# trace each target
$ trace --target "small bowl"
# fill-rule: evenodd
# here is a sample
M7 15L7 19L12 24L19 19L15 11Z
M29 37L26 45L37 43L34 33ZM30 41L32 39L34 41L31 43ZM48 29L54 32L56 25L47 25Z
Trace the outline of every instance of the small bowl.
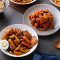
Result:
M58 5L53 2L55 0L50 0L53 4L59 7L60 7L60 5Z
M10 1L16 4L25 5L30 4L35 2L37 0L34 0L28 3L19 3L12 0Z
M33 36L36 36L37 40L38 38L37 33L30 27L26 25L22 24L15 24L8 26L1 31L0 34L0 41L3 33L4 35L5 30L8 28L18 28L22 30L27 30L29 32L31 32L29 33ZM32 53L36 48L38 44L39 43L36 44L32 47L28 53L21 55L15 55L11 54L7 51L0 48L2 52L6 54L7 55L14 57L23 57L28 55ZM23 27L23 28L22 29L22 27Z
M8 7L9 5L9 0L3 0L4 4L4 7L0 13L4 12Z

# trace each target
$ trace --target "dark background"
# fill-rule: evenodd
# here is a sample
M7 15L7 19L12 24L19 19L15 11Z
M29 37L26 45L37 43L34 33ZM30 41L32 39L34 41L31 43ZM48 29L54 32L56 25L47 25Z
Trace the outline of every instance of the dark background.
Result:
M39 36L39 44L36 50L31 54L25 57L21 58L15 58L5 55L1 50L0 53L0 60L25 60L23 59L27 60L30 60L33 54L36 52L46 53L55 54L59 56L60 56L60 50L56 48L55 48L53 44L54 40L60 40L60 29L59 31L52 35L43 37L41 36ZM23 22L23 14L17 11L10 7L9 7L1 14L0 15L0 31L7 26L13 24L22 24ZM60 8L58 7L57 7L50 2L50 0L38 0L35 2L36 4L39 3L37 4L44 3L50 4L54 6L60 10Z

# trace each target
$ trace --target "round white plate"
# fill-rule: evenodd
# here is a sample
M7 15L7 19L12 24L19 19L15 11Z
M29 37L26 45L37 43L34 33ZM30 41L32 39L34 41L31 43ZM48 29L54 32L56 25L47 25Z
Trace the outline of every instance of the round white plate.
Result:
M37 40L38 38L37 33L30 27L26 25L22 24L15 24L8 26L1 31L0 36L0 41L3 33L4 35L5 30L9 28L18 28L22 30L27 30L32 36L36 36ZM36 44L32 47L28 53L21 55L15 55L11 54L7 51L4 50L0 48L2 52L3 52L8 55L14 57L23 57L28 55L32 53L36 48L38 44L39 43Z
M34 0L28 3L19 3L12 0L10 1L16 4L25 5L30 4L35 2L37 0Z
M9 4L9 0L2 0L4 4L5 7L1 10L3 11L0 11L1 14L3 12L8 8Z
M60 24L60 14L59 10L51 5L45 4L37 4L33 6L26 10L26 12L25 12L23 17L24 19L23 18L24 21L23 22L24 24L29 26L33 28L36 32L39 36L40 35L44 36L49 35L55 33L58 29L59 31L60 26L59 28ZM42 10L43 9L47 9L52 13L53 17L54 29L50 29L46 31L40 31L33 26L31 24L29 19L29 15L33 13L37 10Z
M53 4L59 7L60 7L60 5L58 5L53 2L55 0L50 0Z

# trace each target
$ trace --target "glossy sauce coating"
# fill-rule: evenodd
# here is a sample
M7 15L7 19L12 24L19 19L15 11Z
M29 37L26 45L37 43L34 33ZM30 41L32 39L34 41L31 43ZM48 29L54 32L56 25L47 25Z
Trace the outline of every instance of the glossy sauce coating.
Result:
M12 40L10 38L8 41L13 48L15 49L16 47Z
M32 47L32 45L34 45L38 42L33 42L32 44L31 40L33 36L31 36L31 35L27 30L23 31L17 28L12 29L14 28L9 28L9 30L8 28L2 36L2 38L7 40L9 43L9 47L7 51L11 54L20 55L24 54L28 52L29 52ZM11 32L11 33L10 34L10 32ZM35 38L35 40L36 40L36 39Z
M49 10L47 9L43 9L45 10L38 10L32 14L29 15L30 23L36 28L41 31L42 31L54 28L53 20L52 22L53 17Z
M28 48L31 48L31 45L26 44L28 43L23 42L20 44Z
M31 45L31 41L27 38L24 36L23 38L26 43L30 45Z

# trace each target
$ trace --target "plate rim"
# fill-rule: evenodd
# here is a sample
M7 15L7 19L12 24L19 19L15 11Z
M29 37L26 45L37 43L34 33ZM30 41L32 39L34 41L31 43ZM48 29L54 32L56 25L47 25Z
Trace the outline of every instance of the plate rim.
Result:
M23 5L31 4L37 1L37 0L32 1L28 3L18 3L11 0L10 1L16 4Z
M60 7L60 6L56 4L51 0L50 0L52 4L53 3L55 6L59 7Z

